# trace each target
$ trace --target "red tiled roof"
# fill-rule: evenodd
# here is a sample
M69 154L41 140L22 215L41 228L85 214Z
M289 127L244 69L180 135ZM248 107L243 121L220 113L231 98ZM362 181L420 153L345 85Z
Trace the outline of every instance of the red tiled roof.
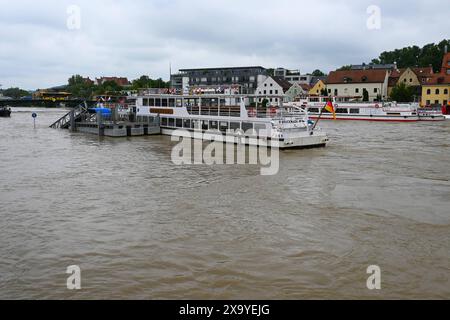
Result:
M434 76L428 79L429 80L424 83L427 85L446 85L444 84L450 85L450 75L436 74Z
M442 66L441 69L441 73L445 73L446 71L446 69L450 69L450 53L446 53L443 58Z
M417 77L421 78L422 77L428 77L433 76L434 73L433 70L432 66L427 67L423 68L419 67L411 68L413 72L417 75Z
M354 70L332 71L328 76L326 82L328 84L333 84L356 83L381 83L385 81L387 70L380 70L371 69L367 70Z
M450 53L448 53L444 55L442 65L441 72L437 74L434 74L432 77L428 78L425 84L430 85L450 85L450 75L447 70L450 70Z
M299 85L302 89L306 91L310 91L312 88L313 87L307 84L299 84Z

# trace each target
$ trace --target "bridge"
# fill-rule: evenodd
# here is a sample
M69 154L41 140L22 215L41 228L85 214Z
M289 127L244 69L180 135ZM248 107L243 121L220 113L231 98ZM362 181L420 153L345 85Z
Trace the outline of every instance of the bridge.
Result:
M75 100L54 101L52 100L35 100L17 99L15 100L0 100L0 107L6 106L13 107L35 107L56 108L63 107L74 108L85 102L87 103L89 107L96 105L96 101L87 101L79 99Z

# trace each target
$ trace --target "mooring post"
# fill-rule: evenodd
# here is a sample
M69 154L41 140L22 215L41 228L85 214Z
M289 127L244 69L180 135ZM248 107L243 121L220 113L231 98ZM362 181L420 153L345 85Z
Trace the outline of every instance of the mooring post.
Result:
M103 115L101 111L99 112L97 112L97 120L98 132L99 136L104 136L104 130L103 119Z
M70 113L70 131L72 132L76 131L75 124L75 110L72 110Z
M112 112L112 120L115 125L118 119L118 108L115 106L114 105L111 109L113 110L111 110Z

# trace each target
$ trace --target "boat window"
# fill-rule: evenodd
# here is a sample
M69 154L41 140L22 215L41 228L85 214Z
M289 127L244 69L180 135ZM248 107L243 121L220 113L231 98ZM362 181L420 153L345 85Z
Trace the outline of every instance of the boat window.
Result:
M319 113L319 109L317 108L309 108L309 110L308 111L312 113Z
M240 123L238 122L230 122L230 129L233 130L239 130L240 128Z
M208 130L208 121L202 121L202 130Z
M176 99L176 107L182 107L182 99Z
M220 131L222 131L226 132L228 129L228 122L220 122L220 126L219 127Z
M161 118L161 125L163 126L167 126L168 120L167 118Z
M336 113L339 113L343 114L343 113L347 114L348 113L348 109L346 108L337 108L336 111Z
M176 127L181 128L183 127L183 120L181 119L176 119Z
M174 118L169 118L168 121L168 126L170 127L174 127L175 123L175 122Z
M200 129L202 125L202 121L198 120L192 120L191 122L191 126L192 128L198 130L196 129Z
M155 105L156 107L160 107L161 105L161 99L160 98L156 98L155 101Z
M174 98L170 98L169 101L169 107L175 107L175 99Z
M358 109L350 109L350 114L359 114L360 112L360 110Z
M164 98L160 100L162 100L162 105L160 106L164 107L167 107L168 105L168 99Z
M186 128L191 128L191 120L189 119L184 119L183 122L183 127Z
M149 106L149 99L145 98L143 100L143 106Z
M249 130L252 130L253 128L253 123L251 123L243 122L242 125L242 130L245 132Z
M155 99L154 98L150 98L149 101L149 106L155 106Z
M210 129L218 129L218 122L216 121L210 121L209 124Z

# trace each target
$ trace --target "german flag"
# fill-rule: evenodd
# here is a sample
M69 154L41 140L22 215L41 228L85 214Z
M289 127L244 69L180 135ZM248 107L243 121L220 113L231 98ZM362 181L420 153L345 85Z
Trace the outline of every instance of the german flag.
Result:
M333 114L333 119L336 120L336 114L335 109L332 102L330 101L328 101L325 107L324 108L324 109Z

